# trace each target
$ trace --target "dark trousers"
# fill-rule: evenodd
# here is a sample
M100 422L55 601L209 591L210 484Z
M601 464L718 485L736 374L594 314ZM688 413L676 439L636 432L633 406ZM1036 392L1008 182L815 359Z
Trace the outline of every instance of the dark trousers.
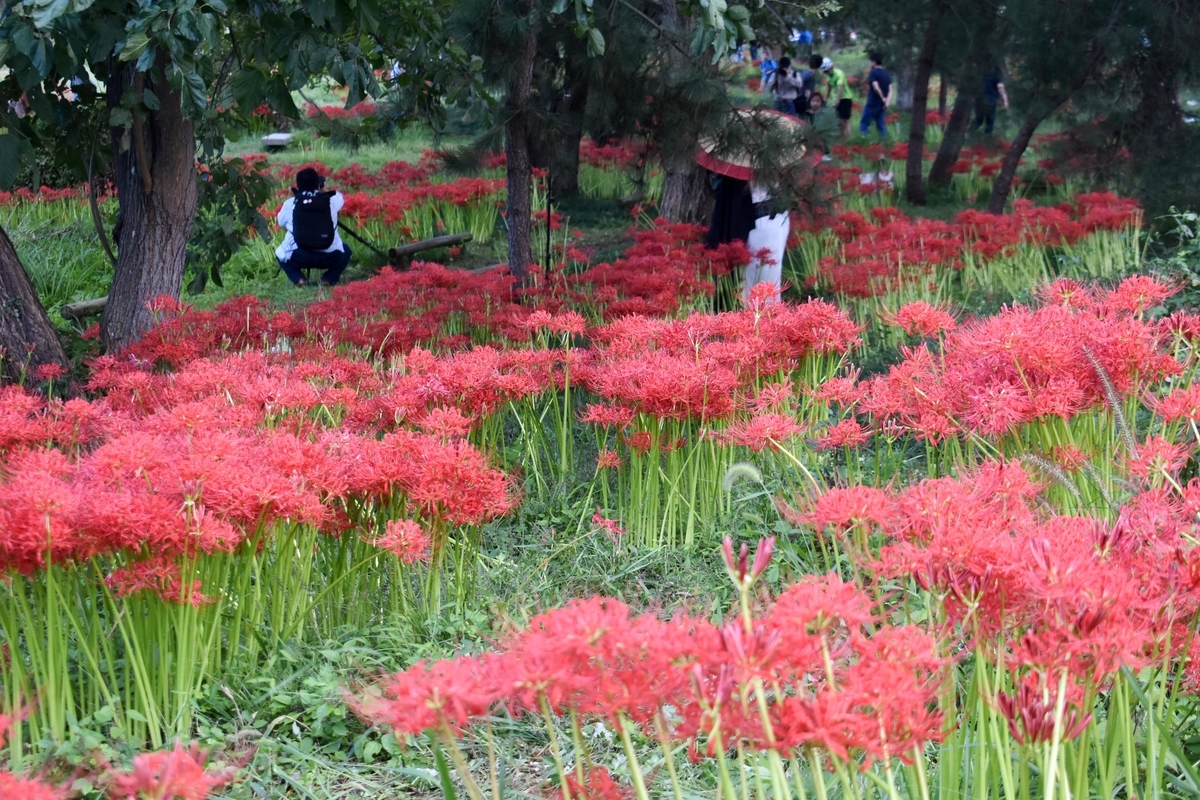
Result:
M878 105L868 105L864 106L862 117L860 121L860 131L862 135L867 135L873 121L881 138L887 138L888 134L886 124L886 109L881 103Z
M342 273L348 265L352 252L348 245L343 243L341 251L325 252L307 250L298 247L287 261L280 261L280 266L292 283L297 284L304 276L304 270L323 269L322 282L331 285L336 285Z
M995 120L997 107L995 103L990 103L986 101L980 101L976 103L975 117L971 127L972 132L978 130L981 125L985 126L985 130L987 134L992 134Z

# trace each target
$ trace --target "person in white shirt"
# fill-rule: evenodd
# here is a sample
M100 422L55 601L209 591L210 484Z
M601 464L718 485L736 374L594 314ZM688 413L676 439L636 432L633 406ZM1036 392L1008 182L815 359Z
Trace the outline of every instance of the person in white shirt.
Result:
M344 206L344 195L336 191L322 192L325 180L315 169L306 168L297 173L293 196L286 201L277 216L277 222L285 231L284 240L275 252L280 267L295 286L303 286L307 283L302 269L324 269L320 282L327 286L336 285L349 262L352 252L338 234L338 211Z

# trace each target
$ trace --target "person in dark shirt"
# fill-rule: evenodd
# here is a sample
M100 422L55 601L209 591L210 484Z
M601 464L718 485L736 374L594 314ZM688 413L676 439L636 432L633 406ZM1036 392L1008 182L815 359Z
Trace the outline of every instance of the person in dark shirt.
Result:
M706 247L711 248L734 241L746 242L750 232L755 227L756 213L749 182L709 172L710 185L715 195L715 202L709 230L705 240Z
M981 92L976 99L975 117L971 127L972 132L977 131L981 125L985 126L986 133L990 135L993 131L998 101L1002 101L1005 109L1009 109L1009 103L1004 85L1002 71L996 66L984 76Z
M886 114L892 100L892 78L889 72L884 68L882 55L876 51L870 54L871 67L867 82L867 95L860 124L860 133L866 136L873 121L882 139L887 139Z

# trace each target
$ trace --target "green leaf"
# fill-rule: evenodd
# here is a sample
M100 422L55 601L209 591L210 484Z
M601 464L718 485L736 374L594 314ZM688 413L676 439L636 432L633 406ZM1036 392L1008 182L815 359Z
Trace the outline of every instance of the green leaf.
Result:
M189 96L191 103L196 110L203 110L207 105L207 89L202 76L196 71L192 69L181 70L185 88Z
M51 26L57 18L68 11L70 4L69 0L50 0L49 2L32 4L30 17L34 25L40 29L45 29Z
M1175 758L1181 771L1190 784L1189 791L1194 794L1200 793L1200 777L1182 748L1171 727L1157 717L1153 705L1146 696L1140 682L1127 666L1122 666L1121 671L1137 699L1146 711L1149 719L1167 744L1168 749Z
M32 148L26 140L14 134L10 133L0 136L0 190L7 190L12 186L19 174L25 159L32 156Z
M214 264L211 269L211 279L216 286L220 288L224 288L223 282L219 265Z
M257 69L247 68L238 71L234 76L232 83L232 91L236 103L243 113L248 114L261 103L267 92L267 77Z
M567 4L567 0L556 0L556 1L551 10L551 13L556 15L564 12L566 8Z
M207 282L208 272L202 269L197 269L195 275L188 285L187 290L190 295L196 295L203 292Z
M302 116L294 103L286 82L281 75L273 75L267 85L265 95L268 102L275 111L290 119L298 119Z
M149 45L150 41L149 37L143 32L137 32L130 35L118 55L118 60L124 62L130 61L140 57Z
M152 111L158 111L161 106L160 100L151 89L147 88L143 91L142 101L147 108Z
M603 55L605 51L605 41L603 35L599 29L595 28L590 28L588 32L589 38L589 46L596 55Z
M446 758L441 745L432 734L427 734L434 751L435 762L440 779L443 793L443 800L458 800Z

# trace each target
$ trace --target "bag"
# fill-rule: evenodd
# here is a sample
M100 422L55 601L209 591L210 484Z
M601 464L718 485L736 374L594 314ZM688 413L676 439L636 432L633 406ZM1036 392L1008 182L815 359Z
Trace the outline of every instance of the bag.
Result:
M314 251L326 251L334 244L335 228L329 202L336 192L329 192L294 192L295 199L292 218L292 231L295 242L301 248Z

